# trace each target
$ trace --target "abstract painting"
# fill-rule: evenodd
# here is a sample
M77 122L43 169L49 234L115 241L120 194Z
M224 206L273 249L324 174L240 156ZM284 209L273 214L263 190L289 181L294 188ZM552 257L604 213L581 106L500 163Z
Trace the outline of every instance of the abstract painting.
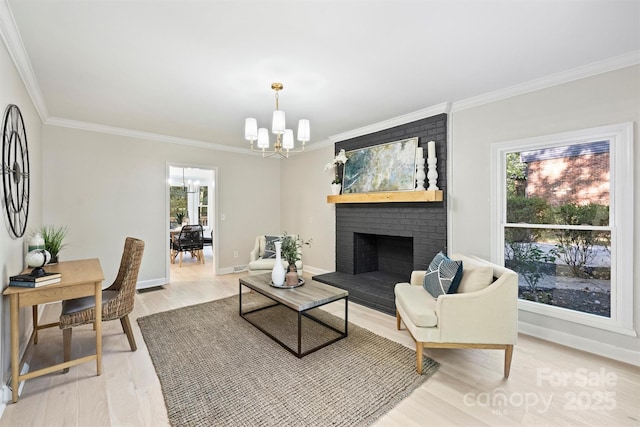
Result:
M348 160L344 165L343 186L343 194L350 193L361 193L391 191L411 191L415 190L416 150L418 146L418 137L397 141L345 152Z

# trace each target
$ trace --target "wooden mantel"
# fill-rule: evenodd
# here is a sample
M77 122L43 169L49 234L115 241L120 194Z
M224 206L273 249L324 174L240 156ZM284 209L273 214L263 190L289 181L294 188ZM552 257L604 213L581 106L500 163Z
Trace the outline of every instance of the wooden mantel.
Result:
M386 192L366 193L358 193L338 195L327 195L327 203L379 203L402 202L439 202L443 201L443 190L422 190L420 191Z

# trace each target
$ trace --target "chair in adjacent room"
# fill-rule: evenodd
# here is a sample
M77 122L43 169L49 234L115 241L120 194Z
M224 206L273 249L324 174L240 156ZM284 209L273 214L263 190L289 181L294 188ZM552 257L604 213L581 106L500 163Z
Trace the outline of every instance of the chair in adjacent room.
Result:
M204 257L203 250L204 244L203 229L201 225L184 225L181 230L180 233L174 236L171 246L172 252L171 256L173 261L179 253L179 265L182 267L183 252L188 252L204 264Z
M144 241L127 236L125 243L118 273L112 285L102 291L102 320L106 321L119 319L123 329L128 339L131 350L135 352L137 348L128 315L133 309L138 275L145 245ZM64 355L64 361L71 361L71 349L72 327L93 323L95 319L95 300L93 296L62 301L62 313L59 320L60 327L63 331ZM64 372L68 371L67 367Z

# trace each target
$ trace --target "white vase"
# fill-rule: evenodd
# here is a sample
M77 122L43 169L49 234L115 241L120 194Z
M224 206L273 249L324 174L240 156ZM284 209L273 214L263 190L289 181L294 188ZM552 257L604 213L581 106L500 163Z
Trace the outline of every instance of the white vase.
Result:
M276 286L280 286L284 285L286 272L281 259L281 242L275 242L276 256L275 262L274 266L272 270L272 283Z
M40 232L37 232L31 239L29 242L28 249L29 252L34 250L41 249L45 249L45 243L43 238Z
M341 187L342 187L340 183L332 183L331 186L331 191L333 195L339 195L341 191Z

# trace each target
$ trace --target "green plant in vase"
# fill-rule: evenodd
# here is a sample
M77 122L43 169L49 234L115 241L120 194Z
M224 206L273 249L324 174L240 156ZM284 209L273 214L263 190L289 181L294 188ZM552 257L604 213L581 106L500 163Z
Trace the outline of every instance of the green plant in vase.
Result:
M184 211L178 211L175 216L176 220L176 221L178 224L178 226L181 226L186 215Z
M312 242L312 239L305 241L298 236L288 235L286 231L285 231L281 240L281 257L288 263L287 274L287 285L291 286L298 283L298 278L296 262L301 259L300 249L305 245L310 246Z
M59 226L47 225L42 227L41 234L44 240L45 249L50 253L51 257L50 263L56 263L58 260L58 254L66 245L64 241L68 234L68 226Z

